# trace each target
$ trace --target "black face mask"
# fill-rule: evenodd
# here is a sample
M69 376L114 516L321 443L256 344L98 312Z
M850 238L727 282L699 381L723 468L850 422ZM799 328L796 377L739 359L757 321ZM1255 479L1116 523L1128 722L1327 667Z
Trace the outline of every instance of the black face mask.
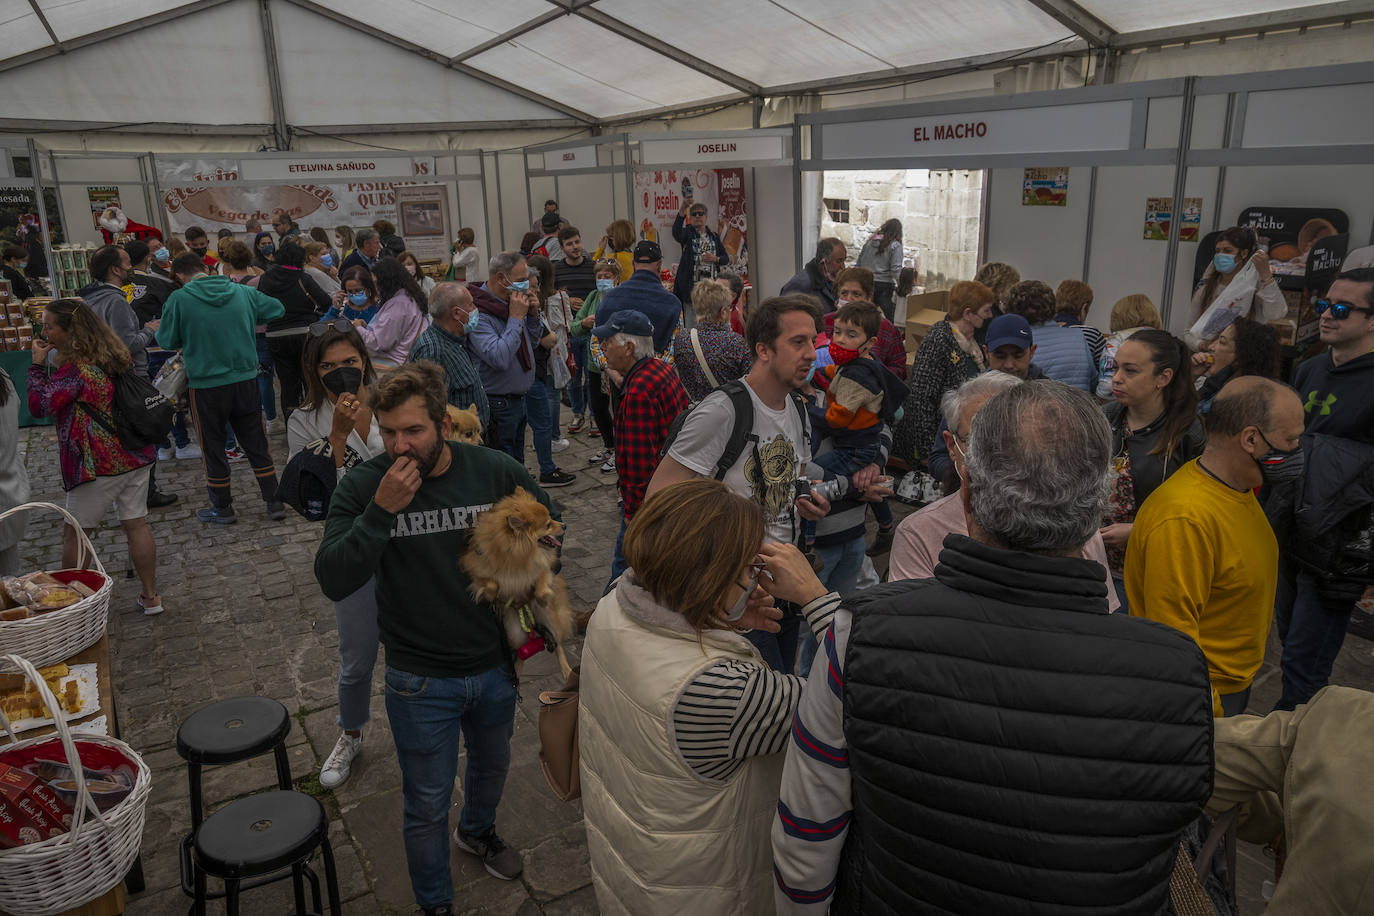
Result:
M321 379L326 389L337 397L345 393L356 393L361 387L363 380L363 373L361 369L350 367L340 367L327 372Z
M1270 450L1266 455L1254 459L1258 465L1265 484L1270 485L1281 483L1301 478L1304 468L1304 456L1301 447L1288 451L1282 451L1275 448L1261 430L1259 434Z

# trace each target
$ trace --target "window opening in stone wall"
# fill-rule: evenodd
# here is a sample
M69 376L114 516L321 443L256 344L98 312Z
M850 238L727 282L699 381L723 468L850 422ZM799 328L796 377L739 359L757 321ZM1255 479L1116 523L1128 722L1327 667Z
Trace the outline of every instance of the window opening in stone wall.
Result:
M848 224L850 220L850 199L825 197L823 201L831 222L841 224Z

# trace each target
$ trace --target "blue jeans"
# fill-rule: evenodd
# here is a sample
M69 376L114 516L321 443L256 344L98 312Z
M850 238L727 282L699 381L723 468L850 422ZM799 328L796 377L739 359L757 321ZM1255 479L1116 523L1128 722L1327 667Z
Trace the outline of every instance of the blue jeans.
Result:
M1274 709L1289 710L1307 702L1328 683L1334 661L1344 641L1353 608L1353 601L1332 600L1321 595L1317 582L1309 573L1280 565L1275 605L1275 621L1281 643L1282 694Z
M526 396L492 395L488 395L490 414L489 444L499 449L512 457L523 466L524 460L524 445L526 425Z
M164 449L171 448L174 440L176 448L184 448L190 443L186 420L186 410L177 410L174 415L174 423L170 435L163 440L160 447Z
M871 464L876 463L881 455L877 445L854 448L834 448L813 458L812 462L839 477L849 477ZM807 543L814 540L818 523L806 519L802 524ZM885 504L875 504L875 513L880 524L887 525L892 523L891 509L887 510L887 520L877 511L876 506Z
M259 365L258 383L263 409L266 419L270 421L276 419L277 414L273 384L274 370L274 362L270 351L265 333L257 333L256 338L256 346Z
M622 514L619 529L613 551L613 556L609 579L602 595L609 593L616 580L625 572L628 567L623 557L623 539L629 522Z
M453 902L453 893L448 832L450 802L457 769L460 735L465 742L468 756L463 785L463 805L458 826L465 834L482 835L492 830L510 763L510 746L516 702L516 691L510 666L503 665L474 676L449 678L425 677L386 667L386 706L403 780L403 833L408 869L417 905L429 908Z
M774 670L789 675L793 670L797 657L799 633L804 621L796 605L786 602L777 602L777 606L783 611L783 616L778 622L781 628L778 633L770 633L759 630L752 630L745 633L745 638L758 649L765 663Z
M336 721L340 728L346 730L360 730L370 717L370 695L373 671L378 653L379 636L378 619L374 580L369 580L363 587L335 604L340 668L337 688L339 711Z
M572 415L579 417L584 416L588 406L588 374L585 368L588 356L589 345L587 337L571 337L571 351L574 365L569 386L569 393Z
M528 413L528 423L539 468L540 474L550 474L557 470L552 454L553 429L558 412L553 405L558 404L556 390L552 386L551 381L535 378L526 397L526 409Z
M853 593L865 556L865 541L860 537L841 544L815 548L815 552L824 565L819 577L821 582L828 590L836 592L846 599ZM801 635L799 674L807 678L818 647L818 641L808 627Z

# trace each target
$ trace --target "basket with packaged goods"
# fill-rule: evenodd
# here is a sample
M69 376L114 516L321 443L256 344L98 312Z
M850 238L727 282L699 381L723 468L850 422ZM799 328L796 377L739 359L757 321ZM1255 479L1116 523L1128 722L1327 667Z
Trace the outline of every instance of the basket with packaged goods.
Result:
M45 509L60 514L77 533L79 568L31 574L0 581L0 653L21 655L41 666L63 661L100 640L106 629L112 582L95 553L90 541L73 516L61 507L48 503L27 503L0 513L0 521L21 512ZM0 661L0 670L7 670Z
M41 672L21 656L7 655L0 658L10 670L17 670L38 693L45 712L55 720L57 735L21 741L0 749L0 911L48 916L84 905L104 893L124 879L138 854L152 774L137 753L121 740L99 735L74 736L63 718L62 705L48 686L51 673ZM17 736L9 720L0 709L0 723L13 742Z

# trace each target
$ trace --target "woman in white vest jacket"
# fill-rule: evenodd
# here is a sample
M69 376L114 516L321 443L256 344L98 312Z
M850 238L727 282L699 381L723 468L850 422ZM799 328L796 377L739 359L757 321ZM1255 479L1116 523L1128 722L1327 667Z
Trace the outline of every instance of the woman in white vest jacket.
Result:
M804 680L770 670L739 630L750 624L768 627L778 614L758 584L768 584L764 560L797 548L763 544L764 526L759 505L713 480L695 479L666 488L646 500L625 532L624 555L630 568L592 614L582 655L579 731L583 801L593 883L602 914L672 913L676 916L772 913L774 888L769 833L776 809L785 746ZM823 635L840 600L832 593L802 608L815 635Z

